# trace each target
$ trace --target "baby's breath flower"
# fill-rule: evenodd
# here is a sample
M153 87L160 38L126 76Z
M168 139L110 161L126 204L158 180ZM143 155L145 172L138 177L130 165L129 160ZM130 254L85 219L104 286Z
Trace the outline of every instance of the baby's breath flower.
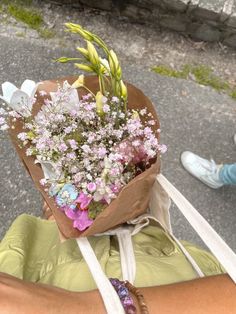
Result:
M27 133L23 132L20 133L16 136L22 141L24 141L28 138Z
M40 92L39 90L39 95L42 96L46 96L47 94L47 92L43 90L41 90Z
M2 124L4 125L1 125L0 129L3 131L7 130L8 128L9 130L9 126L6 124Z
M2 125L6 123L6 121L4 117L0 117L0 125Z

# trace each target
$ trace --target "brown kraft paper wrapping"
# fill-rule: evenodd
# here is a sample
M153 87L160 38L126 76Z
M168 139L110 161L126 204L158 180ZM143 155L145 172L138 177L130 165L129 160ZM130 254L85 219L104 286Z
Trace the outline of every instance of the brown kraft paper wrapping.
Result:
M75 238L83 236L89 236L106 231L134 218L147 211L151 190L155 180L156 175L160 172L160 157L145 171L129 182L120 192L117 198L110 203L96 218L91 226L83 232L73 228L73 221L66 216L63 211L58 208L56 203L53 198L49 196L39 182L44 176L40 165L35 163L35 158L32 156L26 156L25 152L26 148L19 148L18 143L17 134L23 131L21 120L14 123L15 128L9 131L11 139L24 165L32 178L37 188L52 211L60 231L67 238ZM159 129L159 121L155 110L150 100L138 89L131 84L127 84L128 90L128 109L139 109L147 106L148 112L151 112L157 123L152 128ZM59 84L66 80L71 84L78 78L70 76L70 77L61 78L56 80L44 81L38 86L38 91L43 90L48 93L57 90ZM89 76L85 78L85 84L94 94L99 90L98 79L94 76ZM44 97L38 95L32 111L34 116L38 112L43 104ZM88 93L84 88L78 88L79 97Z

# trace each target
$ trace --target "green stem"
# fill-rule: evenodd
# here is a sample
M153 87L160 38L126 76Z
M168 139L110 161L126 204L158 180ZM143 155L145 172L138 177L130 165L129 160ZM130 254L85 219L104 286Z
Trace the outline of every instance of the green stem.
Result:
M95 99L95 94L87 87L85 85L81 84L82 86L80 87L83 87L85 89L94 96Z
M101 79L100 75L98 76L99 80L99 88L102 94L103 94L102 88Z

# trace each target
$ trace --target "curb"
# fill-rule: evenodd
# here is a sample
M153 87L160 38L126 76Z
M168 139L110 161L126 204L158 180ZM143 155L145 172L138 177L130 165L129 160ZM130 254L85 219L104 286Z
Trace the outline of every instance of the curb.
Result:
M126 19L132 22L147 24L160 28L164 28L188 35L193 38L201 41L216 42L221 42L226 45L236 48L236 0L142 0L130 0L126 1L120 0L56 0L48 1L54 4L66 5L81 9L84 7L90 7L101 10L107 11L118 17Z

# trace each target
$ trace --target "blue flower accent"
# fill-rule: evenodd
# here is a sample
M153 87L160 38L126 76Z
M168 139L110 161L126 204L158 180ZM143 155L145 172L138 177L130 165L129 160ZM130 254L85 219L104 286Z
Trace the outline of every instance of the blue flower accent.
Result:
M75 201L78 195L78 191L76 190L75 186L69 183L68 183L63 186L63 187L58 193L55 199L59 207L63 207L66 206L71 205L71 207L74 207L73 201Z
M50 187L48 192L51 197L52 195L52 197L57 195L63 185L61 184L52 184Z

